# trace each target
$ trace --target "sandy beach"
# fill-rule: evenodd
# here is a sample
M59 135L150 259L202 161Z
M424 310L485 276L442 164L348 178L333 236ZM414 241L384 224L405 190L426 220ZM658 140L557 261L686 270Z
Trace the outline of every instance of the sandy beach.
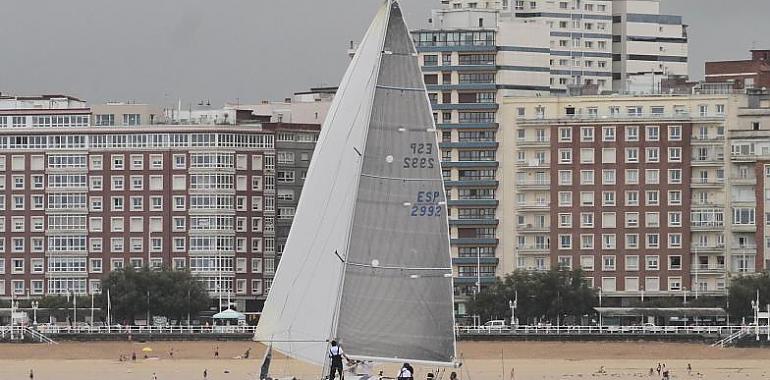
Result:
M462 359L463 367L457 370L461 379L475 380L584 379L660 379L657 373L649 377L649 369L665 362L674 379L770 379L770 349L716 349L696 344L661 343L545 342L459 342L458 353ZM151 379L155 373L159 380L202 380L204 368L212 380L237 380L256 379L264 349L260 344L248 342L212 342L122 342L62 343L58 345L0 344L0 380L28 379L30 369L34 370L35 380L116 380ZM318 378L320 369L276 355L270 372L274 377L295 376L304 379ZM121 355L131 356L135 351L138 360L123 362L118 360ZM395 374L396 366L388 365L381 368L389 375ZM423 379L429 368L417 368L417 379ZM150 358L144 359L143 347L152 347ZM251 347L251 354L248 360L237 358ZM687 373L687 364L692 364L693 372ZM213 358L218 346L219 358ZM603 366L606 373L598 373Z

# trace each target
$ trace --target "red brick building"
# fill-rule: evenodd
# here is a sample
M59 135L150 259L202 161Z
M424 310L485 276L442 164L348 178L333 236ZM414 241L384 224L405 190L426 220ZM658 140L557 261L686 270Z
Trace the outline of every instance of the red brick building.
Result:
M770 49L763 49L761 50L751 50L752 56L750 60L706 62L705 67L705 76L706 82L716 83L717 82L733 82L735 89L754 88L770 88Z

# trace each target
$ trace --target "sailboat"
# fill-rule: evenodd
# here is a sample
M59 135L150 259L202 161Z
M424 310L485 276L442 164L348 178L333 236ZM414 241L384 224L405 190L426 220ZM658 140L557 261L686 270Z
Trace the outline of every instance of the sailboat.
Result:
M403 362L426 366L455 366L456 351L454 328L453 294L446 197L439 156L436 129L414 45L397 0L387 0L377 14L358 48L342 81L322 128L287 242L255 334L255 339L288 356L312 364L327 367L330 340L337 340L351 359L380 363Z

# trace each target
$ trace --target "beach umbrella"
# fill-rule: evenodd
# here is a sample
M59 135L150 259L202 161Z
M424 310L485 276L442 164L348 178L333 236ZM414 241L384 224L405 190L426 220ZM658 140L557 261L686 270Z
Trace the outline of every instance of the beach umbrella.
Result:
M148 353L153 351L152 348L148 347L144 347L142 350L143 352L147 352Z

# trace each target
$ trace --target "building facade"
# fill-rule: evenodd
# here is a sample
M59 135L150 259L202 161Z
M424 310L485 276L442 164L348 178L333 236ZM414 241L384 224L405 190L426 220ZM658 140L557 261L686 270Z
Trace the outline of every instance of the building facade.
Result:
M276 168L275 184L276 190L276 210L275 233L276 259L272 267L276 267L285 247L299 200L321 126L317 124L304 124L271 123L263 125L265 129L275 132Z
M641 296L723 295L731 276L763 271L766 267L762 245L769 243L762 215L767 194L759 182L767 173L761 151L768 150L767 143L768 104L766 95L691 95L687 96L627 96L524 98L507 98L502 113L515 127L512 135L501 142L503 150L514 152L514 161L502 163L501 170L514 176L512 180L503 179L512 194L501 198L503 210L513 210L499 217L506 233L513 231L511 244L502 244L505 252L515 252L517 268L527 270L546 270L560 267L585 270L587 281L610 297L637 298Z
M85 294L99 291L101 278L111 270L131 266L186 268L201 279L213 296L231 294L240 310L258 310L270 286L271 268L265 265L275 254L275 157L274 132L262 129L260 125L155 125L109 126L93 125L91 111L82 101L41 98L32 100L0 100L0 162L3 216L0 220L0 250L3 258L0 262L0 296L39 296L49 294Z
M751 60L726 61L706 62L705 67L705 78L708 83L717 83L726 82L731 83L735 89L770 88L770 50L766 49L760 50L751 50Z
M560 0L505 0L499 1L443 0L445 10L434 12L431 23L435 29L451 29L457 27L444 21L442 14L454 14L454 19L470 18L475 24L474 12L493 11L499 14L498 26L515 20L518 27L508 31L500 29L499 34L519 42L513 46L517 55L536 52L544 55L549 62L545 68L537 61L526 59L509 69L526 73L525 78L545 74L550 93L597 94L613 92L628 93L660 93L660 81L667 76L686 76L688 72L688 40L685 26L680 16L661 14L660 0Z

